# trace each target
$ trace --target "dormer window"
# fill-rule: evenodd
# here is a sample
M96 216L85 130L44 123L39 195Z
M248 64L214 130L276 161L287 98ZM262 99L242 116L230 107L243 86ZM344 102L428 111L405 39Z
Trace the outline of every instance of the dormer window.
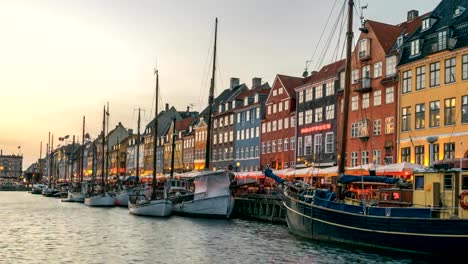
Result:
M222 105L220 103L219 107L218 112L222 112Z
M403 43L403 36L399 36L397 39L397 48L401 47Z
M226 102L225 105L225 109L226 111L229 110L229 102Z
M420 41L419 39L417 40L411 41L411 56L415 56L419 54L420 52Z
M248 105L248 97L245 97L244 100L244 106Z
M446 49L447 45L447 32L446 30L438 33L438 45L439 51L442 50Z
M257 103L258 102L258 98L259 98L258 94L255 94L254 101L254 103Z
M429 18L427 18L423 20L422 23L422 31L429 29L431 26L431 19Z

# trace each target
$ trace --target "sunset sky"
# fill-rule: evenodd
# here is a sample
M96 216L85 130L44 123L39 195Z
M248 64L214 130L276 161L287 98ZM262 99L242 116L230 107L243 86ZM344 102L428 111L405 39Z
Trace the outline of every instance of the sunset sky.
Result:
M4 154L24 154L23 170L38 159L41 140L44 154L49 130L55 136L54 145L58 143L57 138L66 135L81 135L82 117L86 116L88 131L94 139L102 127L102 108L108 101L110 105L110 129L120 121L126 127L137 129L137 108L143 108L142 128L154 115L154 69L156 62L160 73L161 108L166 102L183 111L190 104L196 112L206 107L211 66L210 62L215 17L219 18L218 41L218 66L216 88L218 93L229 86L229 77L238 77L250 87L252 77L260 77L271 84L276 74L301 75L307 62L312 56L335 0L240 0L232 1L210 0L76 0L72 1L54 0L1 0L0 7L1 40L0 45L0 80L1 98L0 147ZM406 20L407 10L416 9L422 14L434 9L441 0L374 0L362 1L356 0L357 11L360 5L370 4L364 11L365 18L395 25ZM329 23L333 24L344 0L338 0ZM327 30L315 53L319 55L331 30ZM316 55L309 70L316 70L320 66ZM332 63L332 56L327 55L322 64ZM359 24L359 18L355 17L355 29Z

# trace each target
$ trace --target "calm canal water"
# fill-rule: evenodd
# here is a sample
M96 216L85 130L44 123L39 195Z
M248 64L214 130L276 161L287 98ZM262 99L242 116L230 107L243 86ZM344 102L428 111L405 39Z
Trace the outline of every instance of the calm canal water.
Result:
M142 217L131 215L126 208L93 208L77 203L63 203L58 199L45 197L24 192L0 192L0 263L224 263L393 263L406 263L425 262L420 256L404 256L394 253L380 253L330 244L307 241L289 234L285 226L236 219L228 220L215 220L177 217L173 216L166 219Z

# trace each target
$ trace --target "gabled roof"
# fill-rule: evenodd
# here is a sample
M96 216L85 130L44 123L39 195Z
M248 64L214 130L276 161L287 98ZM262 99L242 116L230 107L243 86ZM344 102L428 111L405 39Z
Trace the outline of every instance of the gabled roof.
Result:
M176 131L184 131L188 129L193 122L195 118L193 116L180 120L176 121Z
M161 111L158 115L158 132L157 130L158 135L156 136L160 137L166 135L167 132L169 128L170 128L174 118L177 120L183 119L182 118L177 110L173 107L172 107L167 111ZM155 119L154 119L145 127L148 128L154 128L155 124Z
M212 110L214 114L218 111L218 107L220 103L223 103L231 101L236 97L239 93L248 88L245 84L241 84L231 89L230 88L226 89L219 95L214 99L213 103L213 107ZM200 114L200 116L205 117L205 119L208 114L208 105Z
M268 94L271 88L268 82L265 83L256 87L256 88L245 91L241 93L234 98L237 100L242 100L246 97L249 97L255 95L256 93L263 94Z
M385 53L388 53L391 49L403 30L403 28L402 28L397 25L392 25L375 21L370 20L366 20L366 25L370 26Z
M288 93L291 98L295 98L295 93L294 88L295 88L303 84L305 80L304 78L300 77L296 77L278 74L277 76L280 81L285 89L286 89Z

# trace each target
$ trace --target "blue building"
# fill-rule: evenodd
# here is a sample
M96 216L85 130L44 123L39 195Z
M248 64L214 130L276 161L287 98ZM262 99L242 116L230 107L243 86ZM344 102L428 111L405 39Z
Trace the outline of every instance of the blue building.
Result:
M261 121L264 117L265 113L265 102L270 91L270 85L267 83L261 85L261 78L253 78L252 83L252 89L246 91L238 95L235 100L239 102L235 104L240 106L234 109L235 117L235 122L234 127L235 135L234 139L235 165L236 171L256 171L260 170L260 147L261 139L260 137Z

